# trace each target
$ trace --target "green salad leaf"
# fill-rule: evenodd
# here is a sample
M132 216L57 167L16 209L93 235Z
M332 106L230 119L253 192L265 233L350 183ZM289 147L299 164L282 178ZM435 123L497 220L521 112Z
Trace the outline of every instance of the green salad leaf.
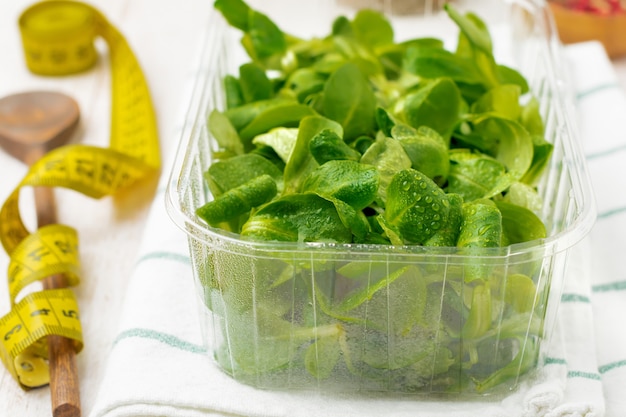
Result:
M323 113L326 117L336 121L342 125L344 132L344 140L349 141L361 135L371 134L374 128L374 116L376 108L376 98L365 77L357 66L351 63L347 63L336 70L329 78L325 85L322 105Z
M392 44L394 39L394 31L389 21L382 15L375 11L367 9L363 9L358 11L352 23L355 38L362 44L374 49L381 46Z
M470 152L464 149L458 150L450 151L450 171L446 191L449 193L454 193L462 196L465 201L471 201L484 198L490 198L506 189L513 180L507 174L506 167L499 161L488 155L477 152Z
M346 160L359 161L361 154L356 150L348 146L343 139L335 132L329 129L320 132L312 138L309 144L310 152L319 164L335 160Z
M496 205L502 216L502 220L503 230L510 245L511 244L525 242L545 238L546 236L546 230L545 226L538 216L528 209L522 206L502 201L497 201Z
M327 76L309 67L299 68L292 72L287 79L284 88L282 92L288 91L295 96L299 103L306 103L309 101L310 97L322 91L327 80Z
M303 118L299 126L296 142L284 169L285 193L294 193L300 191L301 185L308 175L319 165L313 156L310 151L310 143L313 138L321 132L328 130L332 131L338 135L343 135L343 129L338 123L326 118L319 116L310 116Z
M449 151L447 143L442 136L432 129L424 125L416 129L401 124L397 124L391 128L391 136L399 141L402 145L407 155L411 159L412 168L421 172L441 186L445 184L449 175L450 163Z
M394 175L399 171L410 168L412 164L401 143L394 139L379 134L376 140L366 151L363 155L360 162L366 164L374 166L378 171L380 179L380 183L378 191L378 203L384 206L387 196L387 189Z
M394 108L394 112L400 119L405 120L410 125L416 128L423 126L430 127L447 140L458 123L459 123L462 106L462 98L458 87L451 78L438 78L430 81L415 91L407 93L403 100L398 102Z
M229 154L230 156L244 154L244 148L237 131L236 130L226 115L214 109L209 115L208 120L209 131L211 133L225 153Z
M255 63L247 63L240 66L239 71L239 85L243 100L247 103L253 102L261 100L271 99L274 95L273 86L264 69Z
M234 218L244 214L252 209L261 205L271 200L277 193L277 188L276 183L269 175L265 174L254 178L244 184L229 190L219 196L214 200L198 208L196 212L203 219L212 226L216 226L223 222Z
M253 138L252 143L258 147L265 146L271 147L276 154L280 157L283 162L287 163L290 158L298 137L299 129L295 128L277 127L269 130L265 133L259 134Z
M475 64L470 58L461 56L440 47L432 48L418 47L410 47L406 53L405 59L403 63L403 69L426 79L449 78L456 82L471 84L478 84L482 82L482 76Z
M372 166L361 164L355 161L343 160L331 160L318 167L307 177L302 186L302 192L308 191L333 197L343 201L357 210L361 210L373 203L379 186L379 176L377 170Z
M352 238L352 232L343 223L333 203L315 194L308 193L304 194L296 194L284 196L267 204L255 212L243 226L241 232L242 236L249 237L260 240L269 240L299 242L350 242Z
M460 195L448 192L446 195L450 206L448 213L448 219L446 223L422 244L425 246L453 247L456 246L463 219L463 199Z
M248 124L240 132L240 136L246 147L257 135L265 133L269 130L278 127L297 127L302 119L307 116L310 116L318 114L311 107L301 104L286 104L288 105L273 106L263 111L259 114Z
M462 214L463 219L460 230L457 245L462 248L486 248L499 247L502 237L502 215L495 204L482 201L464 203Z
M205 173L204 177L210 189L214 196L219 196L228 191L244 184L251 180L263 175L269 175L277 183L282 185L283 174L277 167L265 158L256 154L250 153L248 154L239 155L213 163Z
M487 113L492 113L505 118L513 120L519 120L521 113L520 96L521 92L519 86L510 84L503 84L495 87L488 91L472 104L471 108L471 112L476 114Z
M447 197L443 190L425 175L413 169L401 171L394 175L387 190L387 198L385 214L386 223L396 230L407 243L422 244L430 238L446 224L448 218L449 204Z
M269 99L257 101L240 105L236 107L230 108L223 113L230 121L235 129L239 132L243 129L260 114L265 111L275 107L297 104L296 100L289 98L278 97Z

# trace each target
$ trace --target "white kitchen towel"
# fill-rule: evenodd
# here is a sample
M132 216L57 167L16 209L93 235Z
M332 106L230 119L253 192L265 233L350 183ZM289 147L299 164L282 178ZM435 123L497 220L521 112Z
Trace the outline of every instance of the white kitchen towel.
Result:
M626 174L626 134L622 128L626 115L626 94L619 87L607 57L600 45L592 42L567 47L565 52L576 89L578 120L596 190L600 216L591 236L573 249L561 305L557 329L545 367L545 381L537 384L523 384L520 389L503 400L459 402L425 401L407 397L392 399L382 397L302 392L270 392L237 383L216 368L202 344L191 266L185 234L175 227L165 212L163 191L157 196L147 223L143 247L127 291L121 329L111 349L106 373L91 417L169 416L174 417L318 417L384 416L405 417L481 416L488 417L614 417L626 415L626 401L623 390L626 385L626 334L623 323L626 312L626 276L621 257L626 244L626 195L622 179Z

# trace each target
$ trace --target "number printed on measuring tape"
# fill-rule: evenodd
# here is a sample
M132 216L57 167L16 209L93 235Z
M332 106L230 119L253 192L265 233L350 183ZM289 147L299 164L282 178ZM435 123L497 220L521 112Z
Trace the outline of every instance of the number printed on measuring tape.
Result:
M62 225L50 225L39 229L38 233L29 235L20 243L14 251L10 260L8 271L9 293L11 300L15 300L22 289L28 285L34 282L56 274L64 274L70 286L77 285L79 278L78 239L75 229Z
M82 334L81 325L78 314L78 306L71 290L67 289L52 289L28 294L18 303L14 305L10 313L0 319L0 351L0 357L14 377L25 387L34 387L47 384L49 379L46 362L37 358L47 359L47 353L39 342L46 336L52 334L63 336L73 340L75 349L79 352L82 348ZM30 357L28 368L22 366L24 357Z
M12 308L12 314L0 318L0 325L3 329L0 335L6 351L13 357L24 351L35 341L46 335L46 328L56 328L56 334L73 339L79 344L81 343L81 326L78 313L77 303L70 290L66 289L51 289L30 293Z
M73 339L76 351L82 350L82 335L78 303L71 289L47 289L22 295L30 284L53 275L62 275L70 287L78 284L80 270L77 232L69 226L56 224L43 227L31 233L25 225L19 211L19 195L22 187L51 186L71 189L93 198L111 195L160 169L160 158L157 125L148 87L138 62L123 35L95 8L77 1L49 0L35 4L24 11L19 21L25 60L30 71L42 75L67 75L87 70L96 63L97 53L94 43L96 36L106 40L110 59L112 112L109 147L103 148L87 145L67 145L53 150L33 165L0 209L0 240L9 257L8 284L12 310L0 319L0 358L9 371L23 388L48 384L46 336L58 335Z

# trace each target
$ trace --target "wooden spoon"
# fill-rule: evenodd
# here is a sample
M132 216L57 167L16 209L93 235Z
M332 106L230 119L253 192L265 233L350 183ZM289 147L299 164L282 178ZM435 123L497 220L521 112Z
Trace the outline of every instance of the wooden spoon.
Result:
M13 156L30 166L51 150L67 143L78 124L80 113L77 103L69 96L55 92L38 91L15 94L0 99L0 146ZM72 340L51 334L48 338L51 398L53 417L76 417L81 415L78 378L74 348ZM34 187L38 227L56 223L56 206L52 187ZM45 278L43 282L44 288L62 288L67 286L66 277L60 274Z

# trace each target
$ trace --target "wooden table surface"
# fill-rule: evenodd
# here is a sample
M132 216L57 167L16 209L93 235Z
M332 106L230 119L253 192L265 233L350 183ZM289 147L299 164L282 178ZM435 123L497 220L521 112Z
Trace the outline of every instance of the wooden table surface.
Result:
M73 192L62 190L57 191L59 221L79 230L81 258L83 269L82 283L75 290L81 310L85 347L78 357L83 415L87 416L93 406L106 365L107 352L116 334L117 323L122 312L125 286L132 270L150 202L155 194L156 183L130 195L93 200ZM93 0L89 3L98 8L126 37L142 66L150 87L158 118L158 125L163 148L170 149L177 136L179 117L186 104L183 86L193 74L193 61L198 50L202 31L213 2L209 0ZM75 141L107 147L109 128L110 83L106 47L99 43L100 61L95 68L81 75L54 78L34 76L27 71L22 55L17 22L19 14L33 2L26 0L3 0L0 5L0 97L17 92L39 89L50 89L64 92L72 96L79 102L83 118ZM24 392L0 365L0 417L37 417L50 415L50 396L48 387ZM26 172L26 168L0 151L0 201L4 201ZM622 84L626 89L626 57L612 61ZM0 315L4 315L10 307L5 285L0 285ZM31 193L22 193L23 215L27 216ZM3 251L0 255L0 271L6 271L9 262Z

